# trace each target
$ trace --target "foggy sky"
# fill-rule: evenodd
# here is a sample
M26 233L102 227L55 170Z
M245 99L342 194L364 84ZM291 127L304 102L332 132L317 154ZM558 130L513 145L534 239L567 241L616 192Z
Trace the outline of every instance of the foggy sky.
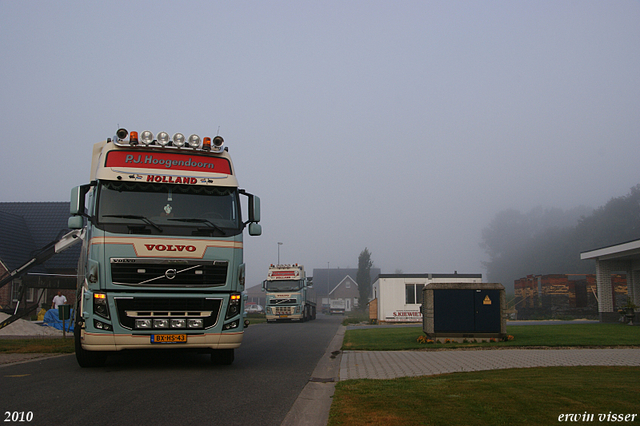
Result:
M225 137L242 187L262 198L262 237L244 237L248 286L260 283L279 252L281 261L313 268L356 267L358 254L367 246L381 272L429 273L483 273L479 234L497 212L511 207L524 212L538 206L567 209L582 205L597 208L639 182L637 160L640 125L640 3L636 1L537 1L533 2L367 1L133 1L0 1L0 121L3 134L0 161L1 201L68 201L71 187L88 182L92 144L113 136L118 128L189 133Z

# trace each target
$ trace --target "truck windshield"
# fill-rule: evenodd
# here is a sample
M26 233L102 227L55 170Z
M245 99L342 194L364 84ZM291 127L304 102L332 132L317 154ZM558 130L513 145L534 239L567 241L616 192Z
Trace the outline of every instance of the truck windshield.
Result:
M242 232L243 226L240 215L237 188L131 182L120 182L102 181L98 187L97 226L110 232L176 235L229 236Z
M270 292L287 291L299 290L301 285L300 280L276 280L274 281L267 281L266 290Z

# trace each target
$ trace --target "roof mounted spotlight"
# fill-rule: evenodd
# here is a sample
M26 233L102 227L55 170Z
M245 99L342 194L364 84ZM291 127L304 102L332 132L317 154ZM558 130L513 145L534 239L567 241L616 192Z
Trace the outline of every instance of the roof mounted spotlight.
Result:
M164 146L163 147L168 145L170 141L169 136L166 132L160 132L158 135L157 142L160 146Z
M188 140L188 144L190 147L195 149L199 147L201 142L201 140L199 136L195 134L193 134L189 136Z
M154 136L152 132L147 130L144 130L140 135L140 141L142 144L147 146L152 144L154 140Z
M224 139L220 136L216 136L213 140L213 145L219 149L221 149L224 143Z
M166 146L168 144L170 140L169 135L167 132L159 132L157 136L157 140L158 144L162 146Z
M117 139L119 140L123 140L127 137L128 133L127 129L121 128L117 130L116 135Z
M181 133L175 133L173 137L173 145L176 146L184 146L185 144L185 136Z

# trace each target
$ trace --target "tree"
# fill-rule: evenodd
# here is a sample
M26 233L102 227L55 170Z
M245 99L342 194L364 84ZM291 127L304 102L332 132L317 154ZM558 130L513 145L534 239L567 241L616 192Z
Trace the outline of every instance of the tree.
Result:
M580 207L569 210L535 208L525 215L512 209L499 212L487 227L483 229L481 246L489 258L484 264L490 282L499 282L511 290L514 280L530 274L580 274L593 273L595 269L593 263L580 260L580 252L591 250L640 238L640 185L633 186L628 195L612 199L603 206L595 210Z
M371 291L371 283L370 270L373 266L373 262L371 259L371 254L366 247L360 254L358 258L358 270L356 278L356 282L358 286L359 294L359 307L364 310L367 302L368 302Z

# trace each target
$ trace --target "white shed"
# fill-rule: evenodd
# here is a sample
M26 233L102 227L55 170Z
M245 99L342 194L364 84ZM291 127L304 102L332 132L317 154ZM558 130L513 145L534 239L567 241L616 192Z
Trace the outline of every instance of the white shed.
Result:
M370 303L370 319L380 323L403 322L422 322L422 314L420 310L422 303L422 290L425 285L432 283L482 283L482 274L427 274L380 274L372 286L372 295L373 299Z

